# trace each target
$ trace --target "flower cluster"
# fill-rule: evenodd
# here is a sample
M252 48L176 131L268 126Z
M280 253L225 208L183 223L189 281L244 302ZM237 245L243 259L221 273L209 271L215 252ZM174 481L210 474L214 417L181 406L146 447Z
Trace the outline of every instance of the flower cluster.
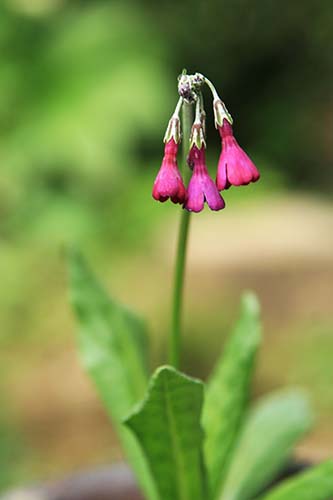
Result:
M255 165L239 145L233 134L232 119L223 102L219 97L213 84L201 74L197 73L193 75L182 75L179 80L178 90L180 97L174 113L169 122L164 139L165 146L162 164L154 183L152 195L154 199L163 202L170 198L172 202L182 204L187 211L199 212L203 210L205 201L210 209L216 211L225 208L225 203L220 192L232 186L246 185L259 179L260 175ZM201 89L204 84L208 85L213 94L213 104L215 125L219 132L222 147L217 168L216 183L210 178L207 168L205 157L206 144L205 137L205 114ZM189 167L192 171L192 175L186 189L177 164L177 156L179 144L181 140L180 110L184 102L190 104L195 103L196 108L195 117L192 127L190 137L189 151L187 161Z

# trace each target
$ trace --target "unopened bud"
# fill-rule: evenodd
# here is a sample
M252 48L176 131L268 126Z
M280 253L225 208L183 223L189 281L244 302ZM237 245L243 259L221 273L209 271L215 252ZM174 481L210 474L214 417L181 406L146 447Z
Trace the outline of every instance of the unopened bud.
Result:
M197 95L193 86L193 80L191 76L192 75L183 74L179 76L178 87L178 92L181 97L188 103L192 103L196 101L197 99Z
M196 73L191 77L192 79L192 84L196 89L197 91L202 89L201 88L205 82L205 77L200 73Z

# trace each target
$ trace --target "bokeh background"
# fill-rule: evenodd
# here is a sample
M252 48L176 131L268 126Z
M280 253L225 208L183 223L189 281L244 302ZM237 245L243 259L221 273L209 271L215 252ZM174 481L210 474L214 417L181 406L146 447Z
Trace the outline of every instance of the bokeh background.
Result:
M64 249L70 243L78 244L113 294L148 318L151 327L152 367L166 359L166 337L168 330L173 257L180 207L153 202L150 190L161 160L163 132L177 100L176 83L182 68L203 73L214 81L234 118L236 136L258 165L263 177L258 184L230 190L225 194L228 209L219 213L205 212L192 218L184 323L186 333L184 367L191 374L206 377L236 317L240 294L245 287L255 289L262 303L265 335L255 379L254 397L280 386L295 385L307 388L318 416L315 430L297 449L298 456L316 461L333 453L333 336L332 284L333 276L332 136L333 132L333 6L331 0L293 2L262 0L193 0L158 2L151 0L2 0L0 8L0 277L0 490L14 484L61 476L69 472L121 459L122 453L102 407L78 361L75 348L75 325L68 303ZM208 129L209 164L213 175L219 152L219 141L212 124ZM211 120L210 101L206 94L207 114Z

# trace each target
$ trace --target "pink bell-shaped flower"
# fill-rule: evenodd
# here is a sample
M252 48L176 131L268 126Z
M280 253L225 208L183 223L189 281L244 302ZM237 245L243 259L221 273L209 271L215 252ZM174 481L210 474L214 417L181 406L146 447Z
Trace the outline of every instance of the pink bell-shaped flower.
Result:
M170 198L175 203L183 204L186 199L186 190L180 173L177 164L177 160L176 158L178 150L178 145L172 137L168 142L165 143L164 156L161 166L154 183L152 194L154 199L163 202Z
M193 173L188 186L187 199L184 206L188 211L199 212L204 208L204 202L206 201L210 209L216 211L223 209L225 207L225 203L212 179L210 177L206 166L205 155L205 149L204 145L199 149L194 143L189 151L188 162L191 168L193 168Z
M220 134L222 145L222 149L218 164L216 182L217 187L220 191L228 188L232 185L236 186L245 185L258 180L260 176L259 172L253 162L238 144L233 134L232 126L228 120L224 118L221 126L217 127Z

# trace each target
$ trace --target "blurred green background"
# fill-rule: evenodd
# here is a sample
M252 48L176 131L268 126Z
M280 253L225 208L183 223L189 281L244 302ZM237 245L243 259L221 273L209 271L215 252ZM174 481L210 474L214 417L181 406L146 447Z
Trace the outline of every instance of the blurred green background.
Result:
M1 215L0 266L1 283L0 292L0 489L27 481L58 477L71 471L119 459L123 456L95 392L78 362L75 350L75 325L68 305L64 248L72 242L79 245L113 294L148 318L151 326L152 365L165 361L174 250L180 207L153 202L150 188L161 162L163 132L177 100L176 80L183 67L206 74L215 83L234 118L236 137L257 163L263 177L258 184L225 192L227 210L217 213L206 211L192 218L184 323L186 332L184 370L205 378L236 316L240 293L245 287L254 289L262 301L265 338L257 368L254 396L280 386L294 384L308 389L318 415L316 431L298 448L299 456L313 460L330 456L333 450L332 333L333 226L332 175L333 91L333 6L331 0L294 2L263 0L156 1L2 0L0 8L0 211ZM219 141L212 125L208 127L208 160L213 175L219 152ZM212 120L208 93L206 97L208 120Z

